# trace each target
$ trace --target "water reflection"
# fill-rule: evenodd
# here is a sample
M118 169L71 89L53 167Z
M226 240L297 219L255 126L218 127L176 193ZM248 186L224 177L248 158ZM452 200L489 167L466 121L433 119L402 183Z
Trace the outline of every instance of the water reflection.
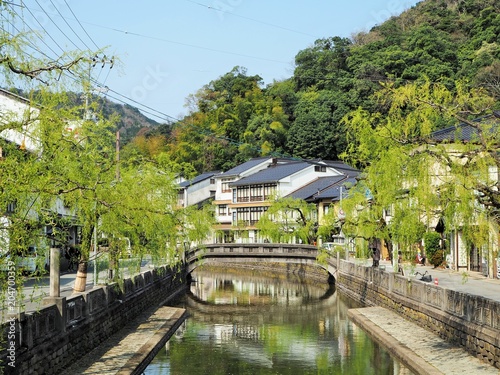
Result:
M308 282L293 276L268 278L241 271L234 272L212 270L206 271L196 270L189 291L176 305L189 309L189 318L167 345L166 350L160 352L147 369L144 374L363 374L409 374L410 372L389 356L385 350L375 343L360 329L347 319L347 309L358 306L355 302L336 293L334 287L322 282Z

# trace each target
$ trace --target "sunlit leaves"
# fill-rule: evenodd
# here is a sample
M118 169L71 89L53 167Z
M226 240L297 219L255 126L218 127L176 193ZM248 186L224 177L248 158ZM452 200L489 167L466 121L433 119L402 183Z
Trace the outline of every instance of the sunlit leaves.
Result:
M351 229L357 236L366 236L367 229L357 229L349 224L365 225L369 221L367 228L373 227L381 238L386 238L375 223L382 218L382 210L391 207L390 235L392 240L408 246L419 240L424 230L435 227L440 219L444 221L447 231L461 228L469 239L487 241L491 224L487 223L486 217L495 218L500 205L498 200L496 171L500 165L497 154L499 133L498 121L493 117L472 121L477 116L487 114L493 102L483 91L471 88L464 82L457 82L453 91L442 85L427 81L421 84L416 83L397 88L387 84L377 96L388 105L387 114L371 114L359 108L343 119L353 140L345 155L351 160L367 166L365 178L362 182L343 203L348 214L346 229ZM466 125L476 131L468 142L437 143L431 134L444 124L453 120L454 124ZM363 199L361 186L371 192L373 199ZM462 136L462 127L457 127L456 136Z

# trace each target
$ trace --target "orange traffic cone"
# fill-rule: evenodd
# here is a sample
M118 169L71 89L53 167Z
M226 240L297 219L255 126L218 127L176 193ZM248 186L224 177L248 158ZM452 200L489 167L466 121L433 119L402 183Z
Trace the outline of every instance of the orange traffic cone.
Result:
M435 278L434 283L436 285L438 285L438 278Z

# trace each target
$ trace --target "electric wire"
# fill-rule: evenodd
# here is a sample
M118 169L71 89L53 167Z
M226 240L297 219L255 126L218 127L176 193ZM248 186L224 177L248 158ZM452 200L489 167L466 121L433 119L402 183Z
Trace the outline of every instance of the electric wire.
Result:
M74 43L72 39L67 36L64 32L53 20L50 16L40 4L38 1L39 0L35 0L35 1L39 6L45 14L49 19L64 36L75 46L75 48L79 50L79 47Z
M290 64L288 62L272 59L249 55L228 51L211 48L198 45L175 41L159 37L147 35L139 33L119 29L96 24L89 22L84 22L91 25L97 27L110 30L127 35L164 42L183 46L200 49L213 52L220 53L242 57L271 62L282 64Z
M31 15L40 26L45 33L64 54L64 50L50 34L44 27L38 19L38 18L34 16L29 7L25 7ZM40 36L38 32L36 32L31 28L29 24L25 22L24 17L20 16L14 9L12 9L14 12L30 30L34 33L34 35L38 36L41 41L56 55L58 55Z
M50 0L51 3L54 7L65 23L69 28L83 44L84 45L86 49L90 51L91 49L82 39L76 32L69 23L59 10L58 7L56 7L52 0Z
M98 87L106 89L106 95L115 100L122 103L127 104L133 103L138 106L141 111L169 123L177 123L180 125L189 126L193 128L202 135L211 137L239 146L245 144L256 151L260 153L263 151L259 148L228 137L218 135L206 129L201 129L193 124L187 123L183 120L180 120L161 111L159 111L149 106L145 105L110 88L101 83L97 80L91 77L90 76L90 81ZM50 59L50 57L32 45L29 47L42 54ZM51 35L44 29L42 25L38 22L40 25L54 42L62 49L55 41ZM65 71L65 75L74 80L76 80L75 76L68 75ZM57 55L46 43L44 43L53 53ZM124 99L122 99L109 94L110 92ZM33 13L28 9L31 15L35 18ZM79 50L78 46L70 40L75 46ZM47 16L49 14L43 9L42 9ZM57 28L62 32L61 28L56 25ZM26 23L22 17L20 17L23 22ZM67 35L63 33L65 37L69 39ZM40 6L39 1L35 2ZM49 17L54 24L53 19ZM140 34L136 34L137 36L141 36ZM29 56L33 57L25 52Z
M75 19L78 23L82 29L91 41L93 43L97 50L100 50L99 46L98 46L86 30L81 23L78 18L75 14L72 9L69 5L66 0L64 0L65 3L68 8L72 14Z
M184 0L208 9L210 10L223 13L232 15L233 16L248 20L265 25L273 27L279 29L299 34L316 38L320 38L318 36L300 31L284 27L274 24L263 21L248 17L240 15L211 6L191 0Z

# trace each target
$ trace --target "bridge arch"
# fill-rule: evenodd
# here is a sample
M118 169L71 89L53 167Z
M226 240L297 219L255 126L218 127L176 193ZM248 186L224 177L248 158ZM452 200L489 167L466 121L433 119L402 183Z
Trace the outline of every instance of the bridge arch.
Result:
M319 266L328 272L330 281L334 283L338 267L337 258L332 257L327 259L326 265L317 261L318 252L318 248L312 245L296 244L286 244L256 243L241 244L231 243L229 244L211 244L191 249L186 254L185 260L187 273L191 273L194 269L203 264L203 259L214 259L222 263L239 262L257 262L261 261L289 263Z

